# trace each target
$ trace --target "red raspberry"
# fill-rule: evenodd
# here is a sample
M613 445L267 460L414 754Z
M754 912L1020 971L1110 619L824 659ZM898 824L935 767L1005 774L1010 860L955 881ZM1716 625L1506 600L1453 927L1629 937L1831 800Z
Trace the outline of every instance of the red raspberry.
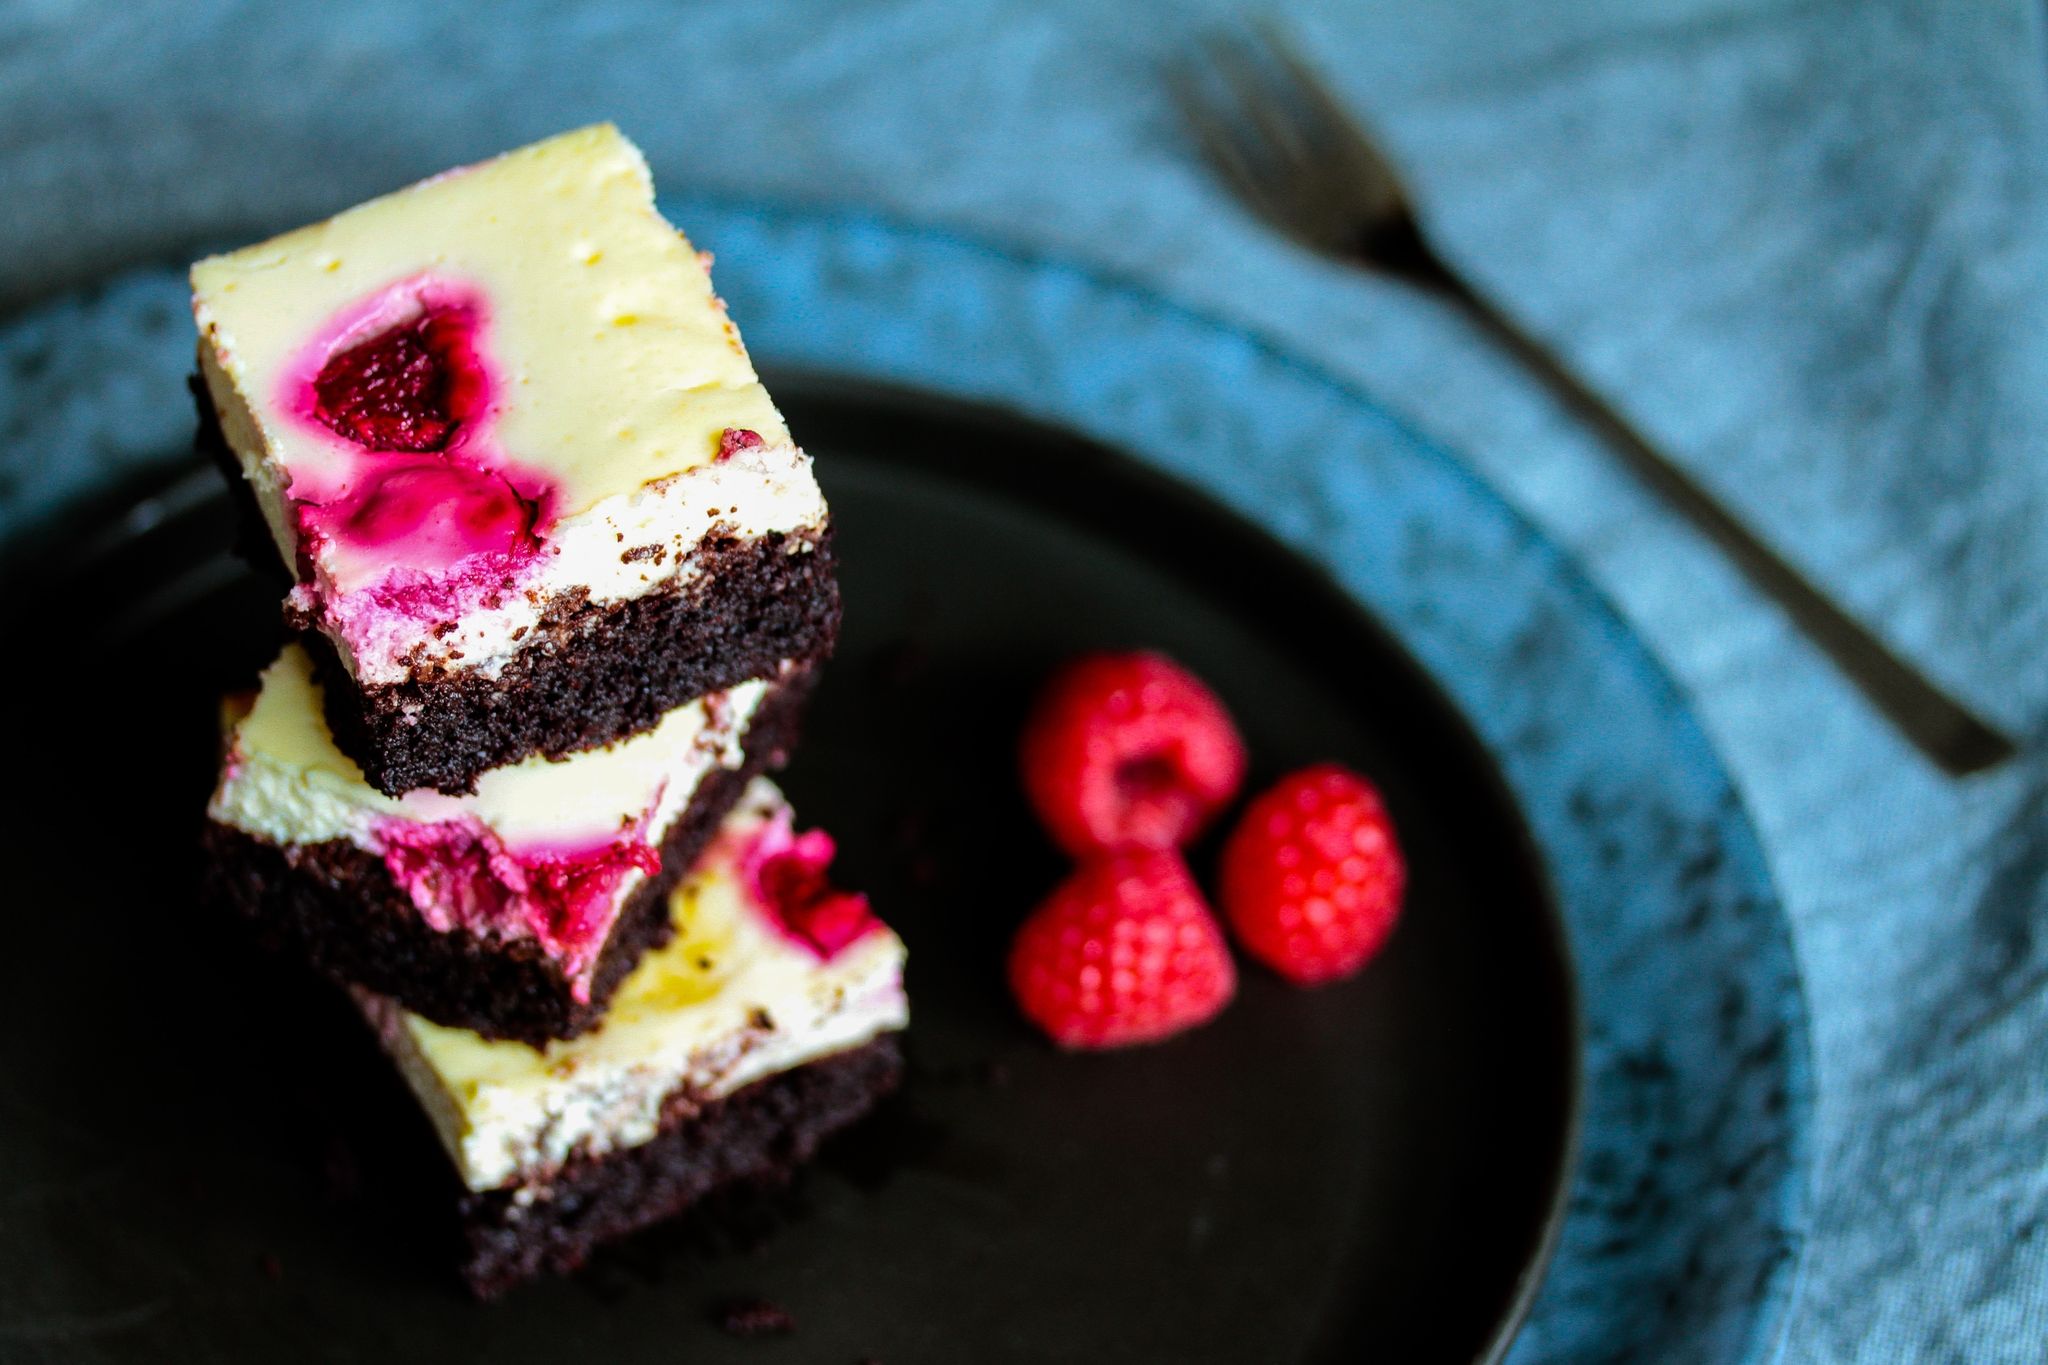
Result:
M1115 848L1171 848L1187 843L1235 794L1246 770L1244 745L1224 705L1203 683L1160 653L1137 652L1081 656L1056 673L1040 694L1019 745L1025 792L1054 840L1077 858Z
M1222 852L1219 899L1241 944L1251 954L1296 984L1320 984L1355 972L1379 950L1399 917L1406 872L1395 834L1379 794L1365 779L1335 764L1323 764L1291 774L1251 802Z
M727 428L721 431L714 462L721 463L728 461L743 451L759 447L764 444L764 439L758 432L744 428Z
M1009 955L1009 981L1021 1010L1058 1045L1072 1049L1111 1048L1159 1040L1211 1019L1235 994L1235 969L1222 933L1177 851L1131 850L1085 863L1054 889L1018 930Z
M795 836L783 831L764 849L751 869L758 905L788 933L810 947L823 960L828 961L879 924L865 895L835 887L828 874L837 849L834 840L824 830L814 829Z
M431 312L330 356L314 380L317 417L346 439L378 451L426 452L444 450L475 405L476 363L470 352L474 322L465 311L451 309Z

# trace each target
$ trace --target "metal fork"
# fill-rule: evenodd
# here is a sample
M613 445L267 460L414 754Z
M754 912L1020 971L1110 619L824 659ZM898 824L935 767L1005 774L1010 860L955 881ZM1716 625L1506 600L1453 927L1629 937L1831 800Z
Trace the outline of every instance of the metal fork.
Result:
M1212 166L1259 216L1303 247L1346 264L1366 266L1423 288L1455 304L1600 434L1635 476L1713 541L1762 593L1772 598L1882 714L1934 763L1957 777L1994 766L2015 753L2014 743L1905 661L1738 520L1707 490L1562 363L1546 346L1474 288L1433 249L1400 176L1362 125L1270 22L1245 31L1213 34L1167 72L1174 95Z

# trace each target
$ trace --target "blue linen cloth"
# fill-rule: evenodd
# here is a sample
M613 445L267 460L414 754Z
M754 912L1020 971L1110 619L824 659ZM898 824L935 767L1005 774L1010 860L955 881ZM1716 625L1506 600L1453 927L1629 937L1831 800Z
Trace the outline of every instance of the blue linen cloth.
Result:
M143 261L301 221L414 176L594 118L615 117L648 151L664 186L870 205L1102 264L1258 332L1363 386L1456 449L1583 562L1691 692L1752 808L1793 918L1811 1005L1820 1094L1815 1229L1788 1361L2040 1360L2048 1332L2048 607L2048 468L2038 433L2048 429L2048 95L2039 10L2016 1L1573 0L1364 7L1323 0L1280 7L1337 86L1375 119L1408 167L1446 248L1774 540L1911 655L2028 741L2020 762L1960 784L1926 768L1714 554L1618 473L1606 453L1454 317L1397 286L1308 259L1253 225L1196 164L1156 78L1158 62L1231 5L1067 0L905 0L827 7L522 4L435 12L391 0L330 8L191 3L171 8L50 0L0 11L0 301L21 301ZM161 449L116 427L78 433L97 460L57 463L4 439L16 415L0 407L0 533L19 528ZM137 307L135 345L177 344L184 320Z

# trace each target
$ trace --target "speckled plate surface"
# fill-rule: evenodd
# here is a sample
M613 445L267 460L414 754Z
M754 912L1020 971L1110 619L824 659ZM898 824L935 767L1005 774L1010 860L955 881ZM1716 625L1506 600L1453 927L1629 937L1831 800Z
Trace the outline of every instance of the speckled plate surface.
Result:
M789 784L804 810L841 828L854 872L907 907L929 1019L912 1096L767 1219L783 1227L750 1256L681 1233L498 1311L467 1310L436 1289L379 1178L383 1138L411 1139L342 1046L208 1035L288 1006L185 943L175 829L88 911L34 917L7 967L0 1347L28 1359L253 1359L297 1333L337 1360L544 1357L564 1332L614 1358L821 1359L871 1349L886 1361L978 1359L1346 1359L1366 1345L1405 1359L1764 1361L1774 1353L1804 1234L1808 1089L1803 1009L1783 920L1746 816L1681 697L1576 571L1485 489L1362 397L1228 329L1088 274L870 220L680 200L670 213L719 256L719 281L758 356L784 371L793 425L819 453L849 537L850 638ZM1226 1020L1171 1049L1096 1062L1055 1058L1034 1044L988 988L1005 925L1054 872L994 771L1030 673L1070 647L1112 641L1166 644L1214 678L1244 715L1264 771L1334 753L1384 779L1425 871L1410 928L1374 972L1340 991L1300 996L1254 974ZM189 431L180 385L190 356L179 276L162 269L49 303L0 327L0 471L16 527L71 497L89 465L159 483ZM204 769L198 686L260 655L266 608L226 562L198 554L137 591L131 571L112 579L89 633L185 646L130 661L178 704L106 752L146 770L161 827L187 818L174 793ZM705 1295L749 1288L785 1296L812 1324L783 1343L704 1339ZM216 504L202 481L97 528L102 548L212 535ZM59 849L97 774L71 773L9 843L39 901L67 884L26 855ZM306 1193L327 1128L345 1136L332 1209ZM902 752L922 801L873 800L876 764ZM1579 1053L1546 893L1548 877L1576 963ZM96 983L118 998L54 1035L48 1021ZM1559 1200L1577 1087L1581 1128L1568 1199ZM921 396L934 393L1027 415L1043 426ZM920 454L887 458L893 428ZM87 967L103 937L112 971Z
M1586 1081L1583 1143L1561 1240L1510 1361L1767 1361L1777 1353L1806 1235L1811 1094L1805 1009L1787 923L1740 797L1670 679L1576 567L1458 464L1360 394L1249 337L1137 290L1075 270L873 221L679 202L672 214L720 257L720 284L753 345L774 358L992 401L1095 436L1222 500L1318 563L1376 615L1451 696L1495 756L1539 844L1562 903L1582 994Z

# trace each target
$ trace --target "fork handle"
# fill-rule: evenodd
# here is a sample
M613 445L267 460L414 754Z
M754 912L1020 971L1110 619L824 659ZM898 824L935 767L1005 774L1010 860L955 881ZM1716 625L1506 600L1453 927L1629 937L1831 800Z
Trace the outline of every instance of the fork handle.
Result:
M1976 715L1895 652L1728 511L1718 499L1640 433L1629 420L1561 363L1552 351L1448 268L1431 272L1433 284L1459 304L1488 333L1606 439L1636 477L1718 545L1759 591L1776 601L1796 625L1905 737L1948 774L1960 776L1990 768L2015 754L2015 742Z

